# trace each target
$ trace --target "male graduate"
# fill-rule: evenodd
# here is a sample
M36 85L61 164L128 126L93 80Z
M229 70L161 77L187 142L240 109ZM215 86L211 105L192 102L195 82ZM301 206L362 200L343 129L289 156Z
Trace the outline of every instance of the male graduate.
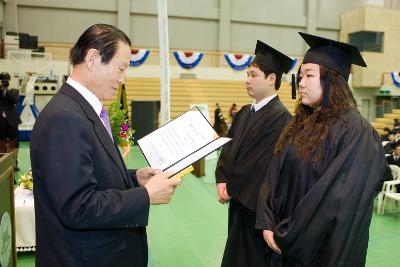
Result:
M266 169L273 154L275 144L282 130L291 118L290 114L280 101L277 92L281 84L282 73L287 73L292 63L292 59L264 43L258 40L255 51L255 57L247 71L248 78L246 82L246 88L249 95L254 99L253 104L244 106L237 114L227 135L233 140L223 147L216 170L216 177L218 201L222 203L229 203L228 237L221 266L238 266L242 267L251 266L267 266L269 259L269 251L265 245L261 231L255 229L255 223L259 188L265 174Z

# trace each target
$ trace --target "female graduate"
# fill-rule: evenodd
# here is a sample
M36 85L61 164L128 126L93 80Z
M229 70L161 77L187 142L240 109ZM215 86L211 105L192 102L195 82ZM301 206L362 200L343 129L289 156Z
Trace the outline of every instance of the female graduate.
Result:
M295 116L281 134L274 151L275 158L271 163L260 191L256 225L256 229L263 229L263 236L269 247L276 252L272 256L271 266L349 266L353 267L364 266L369 237L368 232L372 214L374 193L384 177L387 167L379 135L357 110L357 104L348 85L348 80L351 64L367 67L356 46L316 36L299 33L310 47L305 56L301 66L299 84L300 99L295 111Z

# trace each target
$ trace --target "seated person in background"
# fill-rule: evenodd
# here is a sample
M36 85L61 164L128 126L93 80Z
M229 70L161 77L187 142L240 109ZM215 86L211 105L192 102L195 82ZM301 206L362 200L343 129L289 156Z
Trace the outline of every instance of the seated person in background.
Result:
M396 165L400 167L400 141L397 142L393 143L392 142L392 147L393 151L392 155L391 155L386 158L389 165Z
M388 136L390 133L390 129L387 127L386 126L383 130L384 132L381 136L381 140L384 141L388 141Z
M393 130L395 133L395 139L396 141L400 140L400 131L398 130Z
M229 110L229 115L232 122L235 116L238 111L238 109L236 103L233 103Z
M394 119L394 129L396 130L400 130L400 123L399 119L395 118L397 119Z
M216 102L216 108L214 112L214 125L213 127L219 136L226 136L228 131L228 127L225 120L224 116L221 109L218 102L217 104Z
M392 144L393 152L391 156L386 157L387 163L390 165L395 165L400 167L400 141L399 141ZM390 171L389 173L388 171L388 175L387 175L385 180L391 180L395 179ZM397 185L396 188L397 188L397 192L400 192L400 185Z
M394 132L390 132L387 137L387 140L385 140L389 142L384 145L385 154L391 154L393 152L393 148L392 146L396 143L395 134Z

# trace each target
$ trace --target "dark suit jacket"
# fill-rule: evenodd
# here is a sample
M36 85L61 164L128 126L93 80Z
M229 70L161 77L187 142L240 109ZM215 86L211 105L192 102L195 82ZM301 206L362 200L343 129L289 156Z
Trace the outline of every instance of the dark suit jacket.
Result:
M118 149L113 143L100 119L88 102L71 86L65 83L60 90L45 107L36 120L31 139L31 159L34 182L34 191L36 226L36 267L60 267L143 266L147 266L147 244L145 228L148 222L149 205L149 197L145 188L137 186L137 181L130 178Z
M400 158L396 160L394 159L393 155L391 155L387 157L386 158L388 165L396 165L400 167Z
M3 95L3 91L1 89L0 92L0 116L5 112L7 118L7 122L8 122L10 126L16 126L21 123L21 121L16 109L16 104L18 103L18 99L19 95L18 90L14 89L8 89L5 95Z

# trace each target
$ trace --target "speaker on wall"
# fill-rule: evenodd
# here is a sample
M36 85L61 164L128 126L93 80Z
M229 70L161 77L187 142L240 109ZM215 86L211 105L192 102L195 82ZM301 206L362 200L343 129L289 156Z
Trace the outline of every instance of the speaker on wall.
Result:
M144 136L150 133L158 128L158 120L160 108L160 101L131 101L131 124L133 129L135 130L134 137L135 142Z
M34 50L38 49L38 36L32 35L30 35L29 38L28 45L29 49L33 49Z
M24 49L29 49L29 34L27 33L18 33L19 37L19 48Z

